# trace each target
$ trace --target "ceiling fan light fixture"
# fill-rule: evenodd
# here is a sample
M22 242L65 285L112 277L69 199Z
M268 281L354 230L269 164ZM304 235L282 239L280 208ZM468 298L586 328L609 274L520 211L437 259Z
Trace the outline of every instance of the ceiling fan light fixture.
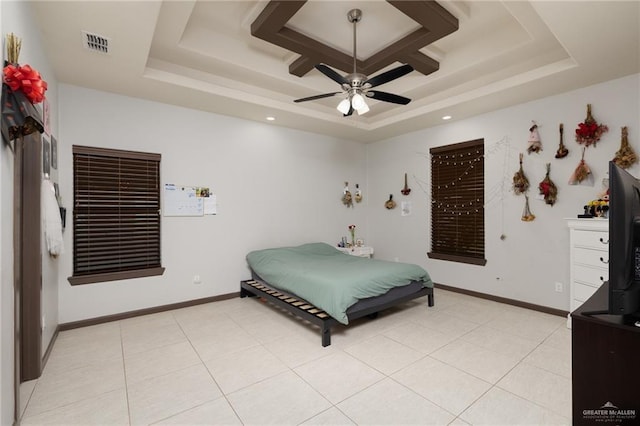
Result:
M351 100L351 104L355 110L359 110L365 107L366 103L363 96L359 93L358 92L354 93Z
M338 104L337 109L339 111L344 115L348 114L349 111L351 107L351 103L349 99L347 98L345 99L344 99Z
M358 112L358 115L362 115L368 112L370 109L366 103L363 103L363 106L360 108L355 110Z

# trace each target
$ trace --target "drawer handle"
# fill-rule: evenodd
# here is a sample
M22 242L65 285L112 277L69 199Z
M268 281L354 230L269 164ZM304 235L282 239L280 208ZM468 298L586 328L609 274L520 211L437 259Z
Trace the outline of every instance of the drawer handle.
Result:
M605 239L601 238L598 240L603 244L608 244L609 242L609 240L605 241L603 240Z
M604 282L604 280L605 282L604 277L601 276L599 277L602 282Z
M609 263L609 260L606 260L606 261L602 258L604 257L601 257L599 258L602 263L607 264Z

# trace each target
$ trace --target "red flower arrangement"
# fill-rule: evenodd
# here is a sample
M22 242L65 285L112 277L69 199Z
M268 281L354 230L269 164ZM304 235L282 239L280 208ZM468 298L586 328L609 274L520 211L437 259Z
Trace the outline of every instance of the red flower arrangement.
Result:
M46 81L42 80L40 73L28 65L21 66L19 65L9 64L3 68L3 82L9 86L13 92L21 90L29 100L31 103L36 104L42 102L44 99L44 93L47 89L47 85Z
M586 146L595 145L600 139L602 134L608 131L608 127L606 125L598 124L593 117L591 113L591 105L587 104L587 116L584 122L578 124L578 128L575 130L576 136L576 142L583 144Z

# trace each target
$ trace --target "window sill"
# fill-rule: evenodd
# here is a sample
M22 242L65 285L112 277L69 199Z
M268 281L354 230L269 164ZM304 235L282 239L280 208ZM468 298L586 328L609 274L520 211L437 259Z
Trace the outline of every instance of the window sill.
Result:
M486 259L475 258L471 257L438 253L430 252L426 255L432 259L442 260L476 265L482 266L486 265L487 261Z
M137 270L118 272L98 274L93 274L77 276L72 276L67 279L72 286L120 280L163 275L165 268L163 267L159 267L155 268Z

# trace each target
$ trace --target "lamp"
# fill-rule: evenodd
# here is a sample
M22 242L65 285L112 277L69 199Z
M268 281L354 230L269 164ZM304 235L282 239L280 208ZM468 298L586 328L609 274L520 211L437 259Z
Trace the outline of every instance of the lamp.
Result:
M337 108L343 115L347 115L352 108L357 111L359 115L362 115L369 111L369 108L365 101L364 97L359 90L354 90L349 93L348 97L344 99L338 104Z
M349 98L345 98L338 104L337 109L344 115L348 114L349 111L351 106L351 103Z

